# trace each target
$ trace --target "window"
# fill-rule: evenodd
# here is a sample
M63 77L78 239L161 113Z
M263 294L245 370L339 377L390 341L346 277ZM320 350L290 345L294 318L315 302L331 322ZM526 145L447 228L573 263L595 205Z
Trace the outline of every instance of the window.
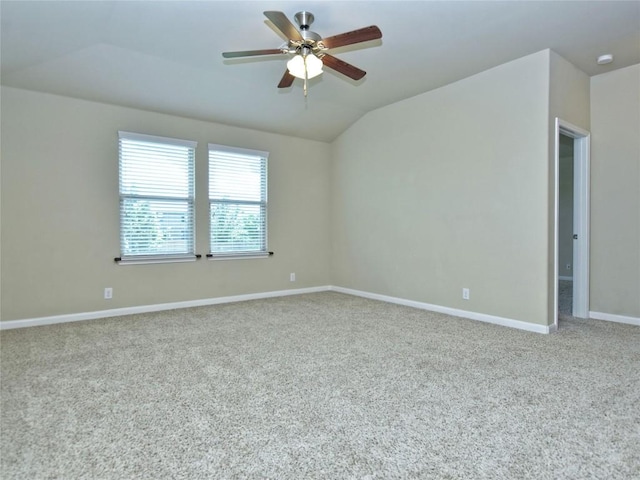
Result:
M196 142L125 132L119 132L119 170L121 261L135 263L159 261L179 261L195 259L194 240L195 233L194 220L194 165Z
M267 255L267 230L266 226L267 208L267 152L242 149L219 145L209 144L209 190L210 212L210 248L212 257L237 256L260 256Z

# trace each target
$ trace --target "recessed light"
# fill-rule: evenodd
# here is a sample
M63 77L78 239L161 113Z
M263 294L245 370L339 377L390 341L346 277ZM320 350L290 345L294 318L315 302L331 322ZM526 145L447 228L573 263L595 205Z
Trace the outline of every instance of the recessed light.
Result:
M611 63L613 60L613 55L611 54L603 54L605 55L600 55L597 59L597 64L600 65L605 65Z

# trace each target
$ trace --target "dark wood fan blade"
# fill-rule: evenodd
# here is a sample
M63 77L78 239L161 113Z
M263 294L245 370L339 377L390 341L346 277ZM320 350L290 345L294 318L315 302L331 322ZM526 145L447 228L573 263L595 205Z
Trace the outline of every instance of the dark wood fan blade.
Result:
M294 76L290 74L288 70L286 70L279 84L278 83L278 88L287 88L291 86L292 85L295 78Z
M242 51L230 52L225 52L221 54L225 58L235 58L251 56L270 55L277 54L281 54L283 53L281 49L267 49L263 50Z
M303 39L300 33L296 27L291 23L284 13L277 11L265 11L264 14L288 39L293 40L302 41Z
M382 33L377 26L371 26L329 37L322 40L322 42L328 50L330 49L352 44L359 43L376 39L382 38Z
M354 66L335 57L328 54L324 54L322 58L323 64L328 67L341 73L355 80L359 80L365 76L366 72Z

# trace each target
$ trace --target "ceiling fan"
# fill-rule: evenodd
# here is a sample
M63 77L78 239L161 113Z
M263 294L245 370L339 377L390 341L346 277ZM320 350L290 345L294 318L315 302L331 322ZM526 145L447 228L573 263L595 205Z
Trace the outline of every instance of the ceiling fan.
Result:
M307 94L307 80L321 74L323 66L333 69L355 80L359 80L365 76L366 72L325 52L331 49L381 38L382 34L378 26L371 26L329 37L324 38L308 29L314 20L313 13L303 11L296 13L294 17L299 29L290 22L284 13L277 11L265 11L264 14L283 35L289 40L278 49L226 52L222 54L224 58L235 58L253 56L287 54L294 54L293 58L287 62L287 68L277 88L286 88L291 86L296 77L304 80L304 93Z

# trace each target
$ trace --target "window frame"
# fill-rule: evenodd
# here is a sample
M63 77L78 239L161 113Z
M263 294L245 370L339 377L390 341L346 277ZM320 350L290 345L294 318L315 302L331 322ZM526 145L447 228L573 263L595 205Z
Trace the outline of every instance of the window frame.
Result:
M208 143L208 195L209 209L208 213L209 219L209 252L206 257L213 260L268 258L271 254L268 250L268 162L269 152L265 151L230 146L218 144ZM261 246L260 250L231 251L227 252L214 251L213 238L212 210L214 205L223 203L233 205L255 205L260 207L262 214L262 222L261 229L262 233ZM211 154L215 152L248 157L259 158L262 162L260 170L260 185L261 197L260 201L255 201L243 199L235 199L213 198L211 194L212 182L212 176L211 167L214 160Z
M118 177L119 211L120 257L116 258L117 263L121 265L186 262L197 260L200 256L195 253L196 245L196 219L195 162L197 142L193 141L124 131L118 131ZM186 202L187 210L190 214L189 226L183 231L189 235L187 241L188 247L186 252L159 253L125 254L125 226L123 222L124 202L133 199L142 199L180 204ZM174 197L170 196L123 193L123 141L160 145L165 145L173 147L183 147L188 149L186 161L188 188L188 195Z

